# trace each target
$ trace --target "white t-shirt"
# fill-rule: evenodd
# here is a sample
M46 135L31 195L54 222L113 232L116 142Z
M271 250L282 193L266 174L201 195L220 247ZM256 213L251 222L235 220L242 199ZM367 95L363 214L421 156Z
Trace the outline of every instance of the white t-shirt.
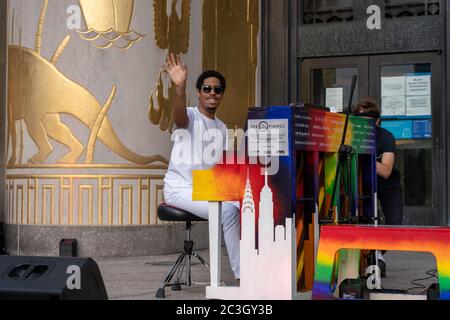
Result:
M192 170L204 170L215 166L221 158L223 151L226 147L227 139L227 129L225 124L216 117L214 120L205 116L196 108L187 108L187 112L189 123L187 129L175 128L172 137L172 141L174 141L169 167L164 180L164 193L169 194L180 189L192 188Z

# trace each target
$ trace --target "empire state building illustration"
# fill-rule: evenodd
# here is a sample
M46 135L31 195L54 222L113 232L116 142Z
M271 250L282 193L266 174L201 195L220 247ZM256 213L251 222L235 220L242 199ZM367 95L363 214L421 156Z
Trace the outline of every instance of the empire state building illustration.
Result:
M280 225L274 226L274 211L273 194L268 182L267 170L265 176L265 183L260 193L258 232L256 232L256 209L253 197L249 174L247 174L247 179L241 211L242 219L241 258L241 268L240 299L250 298L269 299L291 299L296 290L295 278L294 274L295 266L291 257L295 256L295 229L292 218L286 218L286 227ZM256 237L259 241L256 248Z

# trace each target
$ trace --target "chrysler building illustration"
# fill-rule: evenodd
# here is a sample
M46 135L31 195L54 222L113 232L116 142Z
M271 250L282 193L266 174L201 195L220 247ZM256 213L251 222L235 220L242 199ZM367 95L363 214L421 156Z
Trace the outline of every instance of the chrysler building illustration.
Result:
M242 213L242 226L248 226L255 225L255 206L253 198L251 186L249 177L249 173L247 173L247 180L244 195L241 211ZM244 241L244 235L243 233L241 244L241 252L244 250L244 252L250 252L255 251L255 243L256 236L255 231L255 227L251 228L247 231L245 235L245 239L250 241ZM244 248L242 246L246 246ZM250 240L253 239L253 241Z
M241 257L241 270L240 297L244 299L248 297L257 297L263 299L290 299L296 289L295 280L295 266L292 262L295 255L294 231L293 219L287 217L285 227L280 225L274 226L274 214L273 194L268 182L267 170L265 176L265 183L260 193L258 228L258 234L256 243L256 213L249 174L247 171L247 179L241 211L242 218Z

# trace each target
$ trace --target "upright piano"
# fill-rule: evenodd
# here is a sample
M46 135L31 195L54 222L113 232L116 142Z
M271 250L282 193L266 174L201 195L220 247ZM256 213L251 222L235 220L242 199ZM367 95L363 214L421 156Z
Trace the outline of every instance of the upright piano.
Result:
M221 162L211 169L193 171L193 200L209 202L209 223L211 274L211 284L206 289L206 299L307 299L312 297L320 225L333 224L373 223L376 219L376 135L374 119L349 116L345 138L346 152L342 152L342 140L347 115L330 112L302 104L288 106L274 106L249 109L246 132L234 133L240 139L231 143ZM221 286L221 220L220 213L223 201L239 201L241 206L241 236L240 249L241 277L239 287Z

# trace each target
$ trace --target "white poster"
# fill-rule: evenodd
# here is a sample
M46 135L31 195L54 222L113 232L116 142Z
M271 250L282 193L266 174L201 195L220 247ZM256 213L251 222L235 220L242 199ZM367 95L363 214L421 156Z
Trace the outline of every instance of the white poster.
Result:
M431 96L429 95L427 96L407 96L406 99L406 115L409 116L418 116L431 115Z
M337 113L338 112L342 112L343 110L344 96L344 88L326 88L326 107L331 108L335 108Z
M289 123L288 119L266 119L262 120L248 120L248 152L250 157L263 156L289 156Z
M396 96L382 97L382 116L405 116L406 114L405 100L405 96L403 95L401 96Z
M381 95L382 97L403 96L405 95L405 78L406 77L403 76L399 77L382 77L381 80Z
M410 76L406 76L406 95L409 96L431 96L431 75L408 75Z

